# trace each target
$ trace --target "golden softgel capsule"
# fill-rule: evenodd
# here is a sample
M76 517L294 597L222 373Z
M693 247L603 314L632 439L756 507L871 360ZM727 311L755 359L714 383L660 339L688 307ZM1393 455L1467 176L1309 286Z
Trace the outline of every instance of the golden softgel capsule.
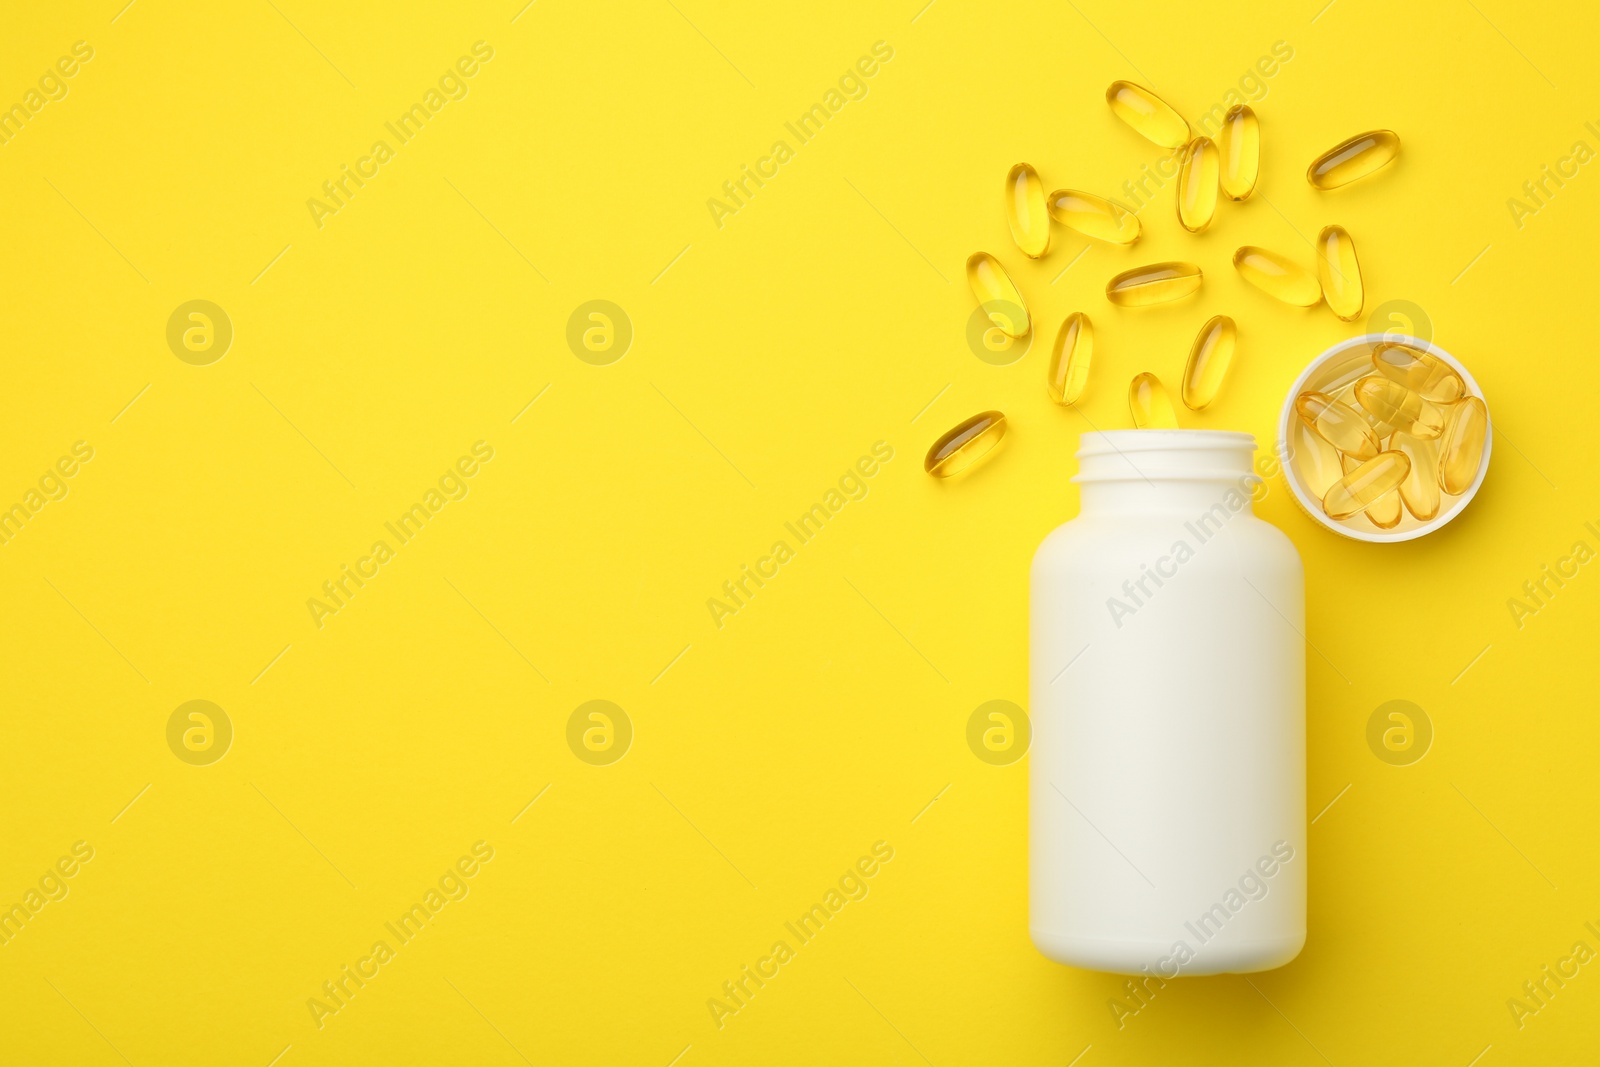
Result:
M1219 162L1217 146L1207 137L1197 137L1183 149L1179 165L1179 182L1177 194L1177 211L1180 224L1189 232L1204 232L1213 220L1218 198Z
M1317 303L1322 295L1320 284L1315 276L1286 257L1272 251L1254 246L1243 246L1233 255L1233 263L1241 276L1260 290L1285 303L1308 307Z
M1166 390L1155 374L1144 372L1135 376L1129 384L1129 407L1136 429L1178 429L1175 412Z
M1048 212L1057 221L1091 238L1112 243L1127 245L1139 240L1141 229L1137 215L1116 202L1079 190L1061 189L1050 194L1048 200Z
M1136 268L1116 275L1106 285L1106 296L1112 303L1126 307L1140 307L1177 300L1194 293L1201 285L1202 273L1199 267L1185 262L1164 262Z
M1206 322L1195 338L1187 362L1181 389L1181 397L1186 407L1196 411L1202 410L1214 400L1226 376L1235 351L1237 331L1234 319L1224 315L1218 315Z
M925 459L925 470L936 477L949 478L969 470L990 457L1004 438L1007 430L1005 415L998 411L986 411L968 418L938 438L930 448Z
M1320 501L1333 483L1343 476L1340 454L1326 439L1301 420L1297 420L1291 427L1292 460L1308 490Z
M1453 403L1466 393L1465 381L1448 363L1418 348L1399 342L1383 342L1374 347L1372 359L1374 368L1382 375L1402 385L1428 400L1438 403Z
M1329 489L1323 500L1324 511L1331 518L1337 520L1347 519L1363 512L1400 486L1409 470L1410 462L1403 453L1396 451L1384 451L1365 461L1344 476Z
M1445 493L1456 495L1466 492L1476 478L1482 459L1488 424L1487 412L1483 401L1476 397L1467 397L1451 406L1449 420L1440 442L1439 474L1440 486Z
M996 258L987 253L979 252L970 256L966 265L966 273L972 293L993 324L1010 337L1020 337L1028 334L1031 328L1031 321L1021 293Z
M1358 380L1354 390L1357 403L1377 421L1397 432L1403 432L1426 439L1438 438L1444 429L1446 414L1445 410L1396 382L1380 375L1371 375Z
M1125 81L1116 81L1107 89L1106 98L1113 112L1130 127L1149 140L1164 147L1176 149L1186 144L1190 138L1190 127L1178 112L1153 92L1139 85Z
M1419 438L1405 433L1396 432L1390 440L1390 448L1405 453L1412 467L1398 490L1407 510L1418 520L1429 521L1438 514L1441 503L1437 441Z
M1241 104L1233 107L1226 113L1219 134L1218 144L1221 164L1220 183L1223 192L1230 200L1241 201L1248 199L1254 191L1259 176L1260 142L1259 122L1251 106Z
M1365 509L1365 516L1372 524L1380 529L1390 529L1399 524L1403 516L1401 496L1399 490L1393 490L1377 499ZM1361 462L1350 457L1342 457L1341 461L1343 474L1349 474L1359 467Z
M1047 394L1056 404L1069 405L1076 404L1082 395L1089 374L1093 345L1093 330L1091 322L1085 314L1079 312L1068 315L1056 336L1047 374Z
M1324 297L1329 307L1342 321L1354 321L1359 315L1364 302L1363 284L1353 239L1342 226L1330 225L1322 229L1317 240L1318 274Z
M1324 393L1309 390L1295 399L1295 412L1305 424L1341 453L1363 460L1376 456L1380 450L1379 439L1362 413Z
M1043 184L1035 168L1026 163L1018 163L1011 168L1006 178L1005 193L1007 216L1012 236L1019 249L1032 258L1040 258L1046 254L1050 240L1050 221Z
M1326 190L1337 188L1368 176L1392 162L1399 155L1400 143L1397 134L1388 130L1378 130L1359 134L1340 143L1316 158L1308 168L1307 179L1316 188Z

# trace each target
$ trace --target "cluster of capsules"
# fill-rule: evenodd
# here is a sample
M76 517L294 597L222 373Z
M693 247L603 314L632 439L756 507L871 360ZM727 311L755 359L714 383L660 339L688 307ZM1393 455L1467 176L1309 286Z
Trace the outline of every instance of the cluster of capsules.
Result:
M1150 142L1179 151L1176 205L1179 224L1190 233L1204 232L1212 223L1221 195L1242 202L1254 194L1260 169L1260 123L1253 109L1244 103L1227 110L1216 139L1194 135L1188 122L1156 93L1130 82L1116 81L1105 94L1113 113ZM1131 246L1142 235L1138 215L1116 201L1071 188L1048 193L1035 167L1021 162L1010 169L1005 182L1006 211L1012 237L1024 255L1038 260L1050 250L1052 220L1097 241ZM1343 226L1329 225L1318 234L1316 273L1275 251L1243 245L1233 254L1233 266L1246 281L1283 303L1308 307L1324 301L1339 319L1354 321L1364 304L1363 286L1353 238ZM1182 402L1199 412L1216 398L1234 356L1238 328L1231 317L1217 314L1203 325L1191 347L1180 388ZM1023 338L1033 330L1024 295L994 254L979 251L968 258L966 272L971 291L994 329L1011 338ZM1306 178L1316 189L1333 189L1373 174L1397 158L1401 142L1391 130L1376 130L1349 138L1314 159ZM1160 262L1119 273L1106 284L1106 297L1117 306L1138 308L1175 301L1195 293L1203 282L1202 268L1189 262ZM927 473L946 478L964 471L986 458L1006 435L1005 415L989 410L963 421L936 440L924 460ZM1068 314L1055 338L1045 386L1052 402L1075 405L1086 389L1093 347L1093 326L1086 313ZM1129 408L1137 428L1176 429L1175 408L1158 376L1144 371L1129 382Z
M1424 523L1438 515L1445 500L1468 492L1479 473L1488 426L1487 408L1481 398L1470 395L1462 375L1439 357L1406 343L1384 342L1372 348L1369 360L1360 360L1328 381L1326 391L1311 388L1297 396L1293 406L1303 426L1294 445L1294 463L1306 487L1319 499L1328 518L1349 524L1365 521L1385 531L1399 525L1405 512Z

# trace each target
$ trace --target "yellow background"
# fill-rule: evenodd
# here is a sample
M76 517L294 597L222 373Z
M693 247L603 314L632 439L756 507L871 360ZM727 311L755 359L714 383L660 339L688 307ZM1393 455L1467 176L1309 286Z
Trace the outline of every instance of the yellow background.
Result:
M1600 581L1588 566L1519 630L1506 603L1600 521L1594 454L1597 175L1591 164L1518 228L1505 202L1581 139L1597 148L1596 15L1582 4L978 4L956 1L754 7L715 0L356 5L105 0L12 10L0 47L0 103L19 99L79 39L95 55L0 153L4 227L0 495L9 507L80 439L96 454L0 553L6 698L0 903L12 904L81 839L96 855L0 952L0 1059L14 1064L735 1063L1559 1063L1593 1055L1600 970L1589 965L1519 1029L1505 1003L1600 924L1594 704ZM1026 574L1038 540L1077 511L1072 458L1080 430L1128 425L1125 383L1143 369L1174 382L1198 324L1219 311L1239 320L1240 354L1222 399L1183 425L1250 430L1269 443L1285 389L1313 355L1367 326L1271 303L1231 272L1232 248L1254 242L1311 261L1307 236L1337 220L1356 236L1372 307L1411 300L1484 386L1497 430L1492 470L1473 506L1444 532L1401 547L1355 544L1313 526L1277 480L1259 510L1299 545L1308 580L1310 935L1303 955L1281 971L1178 981L1119 1029L1108 1006L1122 981L1047 963L1026 934L1026 760L995 768L967 748L967 716L991 698L1026 703ZM1190 237L1161 193L1134 248L1092 247L1061 230L1047 259L1027 264L1005 234L1000 178L1024 158L1057 185L1111 193L1161 154L1111 117L1102 94L1113 78L1147 79L1194 119L1281 41L1295 54L1264 83L1262 195ZM479 439L496 450L469 486L320 630L305 605ZM965 256L981 248L1013 267L1040 325L1034 350L1008 367L981 363L966 346ZM895 849L870 886L719 1030L706 1005L879 840ZM319 1029L307 1005L480 839L496 850L469 888ZM305 206L480 39L495 57L320 230ZM720 630L705 606L880 439L895 457ZM989 407L1011 418L1005 452L959 484L930 480L921 456L942 429ZM1320 195L1301 176L1321 149L1375 126L1400 132L1403 158L1373 181ZM1049 341L1064 314L1082 309L1098 329L1093 378L1080 412L1050 406L1041 387ZM1118 269L1175 257L1207 271L1197 299L1140 313L1110 308L1101 287ZM1388 766L1366 746L1368 716L1391 698L1425 708L1436 736L1420 763ZM189 366L166 346L167 318L191 298L224 307L236 336L220 362ZM620 362L593 367L566 346L568 316L594 298L625 308L636 336ZM625 708L635 737L620 762L592 767L567 747L567 717L591 698ZM224 708L236 735L219 763L188 766L166 744L168 716L192 698ZM808 145L784 130L879 40L894 55ZM795 158L719 229L706 203L781 138Z

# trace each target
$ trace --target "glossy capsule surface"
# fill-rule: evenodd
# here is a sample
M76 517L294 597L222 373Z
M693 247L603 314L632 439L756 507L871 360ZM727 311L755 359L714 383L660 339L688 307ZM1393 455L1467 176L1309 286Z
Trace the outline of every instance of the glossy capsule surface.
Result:
M1032 258L1040 258L1047 253L1050 241L1050 218L1047 208L1044 186L1035 168L1025 162L1013 166L1006 177L1005 194L1007 217L1012 236L1019 249Z
M1395 433L1389 443L1389 447L1405 454L1412 465L1399 490L1399 494L1408 512L1421 521L1431 520L1438 514L1441 503L1441 489L1438 476L1438 442L1403 433Z
M1310 184L1319 189L1328 190L1340 187L1370 175L1392 162L1400 152L1400 140L1394 132L1387 130L1376 130L1356 135L1334 146L1316 158L1308 168L1307 177Z
M1345 475L1328 490L1323 499L1324 512L1331 518L1337 520L1347 519L1363 512L1399 487L1409 470L1410 462L1403 453L1396 451L1384 451L1365 461Z
M1237 334L1236 325L1231 317L1219 314L1207 321L1196 336L1187 361L1181 388L1181 397L1186 407L1196 411L1202 410L1215 399L1225 379L1235 351Z
M1341 453L1363 460L1376 456L1380 450L1380 442L1369 423L1359 411L1325 393L1310 391L1301 394L1295 401L1296 413L1305 424Z
M1199 267L1185 262L1163 262L1129 270L1115 276L1106 285L1106 296L1112 303L1127 307L1141 307L1180 299L1193 293L1200 287L1203 276Z
M1220 185L1223 193L1231 200L1240 201L1248 199L1254 191L1258 180L1260 155L1260 137L1259 120L1250 106L1240 104L1231 108L1226 114L1218 134L1218 145L1220 157Z
M1242 246L1234 253L1233 262L1240 275L1258 289L1287 304L1309 307L1317 303L1322 297L1321 286L1315 276L1288 258L1266 249L1254 246Z
M1190 127L1178 112L1152 91L1134 83L1118 80L1109 86L1106 93L1107 102L1118 118L1147 139L1161 146L1174 149L1182 147L1190 138Z
M1343 476L1340 453L1326 439L1316 432L1304 420L1297 420L1291 427L1292 460L1306 488L1320 501L1333 483Z
M1030 333L1031 322L1023 296L997 259L988 253L978 252L970 256L965 267L972 293L995 326L1008 336L1020 337Z
M1481 464L1488 426L1486 407L1480 398L1468 397L1452 405L1447 426L1440 440L1439 471L1440 487L1446 494L1459 495L1469 489L1477 475Z
M1047 202L1050 215L1057 221L1089 237L1106 242L1125 245L1135 243L1140 238L1141 228L1137 215L1118 203L1083 191L1062 189L1050 193Z
M1093 348L1093 329L1091 321L1084 313L1076 312L1066 318L1056 336L1047 373L1047 394L1056 404L1073 405L1081 398L1088 378Z
M1360 314L1364 301L1364 293L1362 279L1353 239L1342 226L1330 225L1321 230L1316 244L1318 275L1325 300L1336 316L1345 321L1354 321Z
M1399 342L1383 342L1374 347L1372 360L1375 371L1429 400L1438 403L1451 403L1459 399L1466 391L1465 381L1448 363L1421 349Z
M935 477L949 478L969 470L990 457L1006 435L1007 426L1004 414L998 411L984 411L965 420L938 438L930 448L925 458L925 471Z
M1155 374L1144 372L1133 377L1129 387L1129 409L1137 429L1177 429L1178 425L1173 406L1165 388Z
M1218 199L1219 159L1217 147L1210 138L1199 137L1186 144L1179 162L1179 181L1176 201L1178 217L1181 225L1190 232L1202 232L1208 228L1213 220Z
M1380 529L1390 529L1399 524L1403 517L1401 496L1399 490L1393 490L1373 501L1365 510L1365 517L1375 526ZM1361 461L1348 457L1342 457L1341 461L1343 474L1350 474L1360 466Z
M1389 378L1379 375L1369 375L1356 382L1354 393L1358 404L1376 420L1397 432L1405 432L1417 437L1431 439L1438 438L1443 431L1446 418L1445 410Z

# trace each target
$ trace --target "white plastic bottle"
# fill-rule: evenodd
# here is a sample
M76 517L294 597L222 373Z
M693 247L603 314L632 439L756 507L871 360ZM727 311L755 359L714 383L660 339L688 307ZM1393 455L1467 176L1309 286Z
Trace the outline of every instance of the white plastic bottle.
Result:
M1083 434L1079 450L1080 515L1047 535L1033 560L1031 586L1030 928L1036 947L1060 963L1165 981L1172 977L1270 969L1293 960L1304 944L1306 888L1304 580L1298 553L1285 535L1252 512L1254 437L1242 433L1190 430L1129 430Z

